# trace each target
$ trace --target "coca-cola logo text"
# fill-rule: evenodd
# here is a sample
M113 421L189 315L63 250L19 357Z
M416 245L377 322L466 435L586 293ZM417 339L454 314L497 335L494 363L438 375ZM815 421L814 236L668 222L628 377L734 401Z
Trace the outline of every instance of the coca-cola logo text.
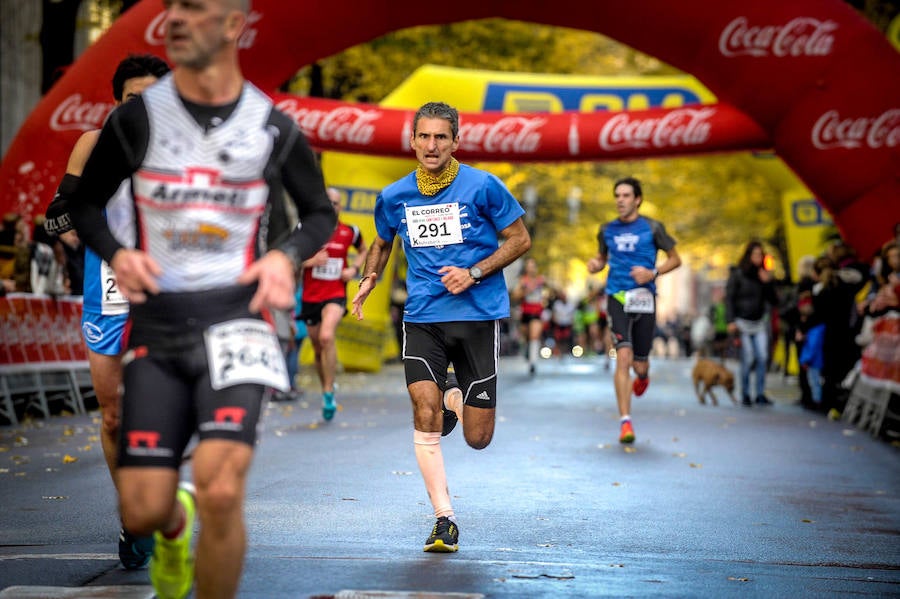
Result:
M539 130L547 122L544 118L510 116L502 118L492 123L461 123L459 133L461 150L474 152L497 153L530 154L537 152L541 146L542 136Z
M165 41L165 25L167 12L163 11L152 19L145 30L144 39L147 44L157 46L164 45ZM238 41L238 49L247 49L253 46L256 40L258 33L258 29L252 26L260 21L263 15L256 11L251 11L248 15L244 29Z
M350 106L343 106L328 110L321 110L301 106L295 99L284 99L275 106L293 119L312 143L319 142L334 142L362 146L371 145L374 139L375 123L380 117L379 111L366 109Z
M838 27L837 23L829 20L823 21L810 17L797 17L783 25L750 25L746 17L737 17L724 28L719 39L719 49L722 55L727 57L744 56L764 57L770 55L775 57L824 56L830 54L834 43L834 32Z
M625 149L661 148L685 146L695 146L704 144L709 140L711 125L709 121L717 110L713 108L696 109L686 108L674 110L659 118L633 118L627 113L618 114L604 124L599 135L599 146L606 151L613 151Z
M74 130L87 131L100 128L109 112L114 108L114 104L101 102L94 103L82 100L81 94L72 94L61 102L51 115L49 126L51 130L59 131Z
M900 109L890 109L876 117L842 118L837 110L831 110L823 114L816 122L813 127L811 137L812 145L821 150L837 148L854 149L865 145L872 149L877 149L883 147L895 147L900 145Z

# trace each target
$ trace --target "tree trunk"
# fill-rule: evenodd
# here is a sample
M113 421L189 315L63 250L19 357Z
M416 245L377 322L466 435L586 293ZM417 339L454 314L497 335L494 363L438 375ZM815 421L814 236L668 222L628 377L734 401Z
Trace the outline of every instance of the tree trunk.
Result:
M43 23L40 35L41 46L43 51L43 63L41 89L42 93L46 93L74 60L74 48L77 14L82 0L43 0Z
M40 98L41 53L38 38L42 15L41 4L32 0L1 0L0 5L0 94L0 153L5 153L26 117Z

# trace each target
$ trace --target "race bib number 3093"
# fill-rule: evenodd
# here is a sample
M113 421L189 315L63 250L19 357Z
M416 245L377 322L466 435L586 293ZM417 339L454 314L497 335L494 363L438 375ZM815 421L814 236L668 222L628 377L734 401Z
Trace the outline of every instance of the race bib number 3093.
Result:
M290 389L285 360L276 336L265 321L251 319L238 319L210 326L205 333L205 338L212 388L217 390L240 384L249 383L262 384L285 392Z
M649 314L654 313L655 309L654 295L649 289L641 287L626 291L624 309L628 313L636 313L640 314L645 313Z

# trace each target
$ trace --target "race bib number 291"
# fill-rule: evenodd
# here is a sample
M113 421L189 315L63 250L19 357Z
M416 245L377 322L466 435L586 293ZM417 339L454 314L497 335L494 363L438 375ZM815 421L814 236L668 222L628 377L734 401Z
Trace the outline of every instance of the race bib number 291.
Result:
M418 247L441 246L462 243L463 239L458 202L410 207L406 207L406 221L411 247Z
M265 385L285 392L290 389L284 356L276 336L265 321L251 319L237 319L210 326L205 333L205 337L212 389L218 390L239 384L252 383Z

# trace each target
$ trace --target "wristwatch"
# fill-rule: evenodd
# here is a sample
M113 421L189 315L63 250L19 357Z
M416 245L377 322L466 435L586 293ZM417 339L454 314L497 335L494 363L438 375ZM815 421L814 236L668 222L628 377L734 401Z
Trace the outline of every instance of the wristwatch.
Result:
M469 268L468 272L470 276L475 282L475 284L480 283L483 277L483 273L481 269L477 266L473 266Z

